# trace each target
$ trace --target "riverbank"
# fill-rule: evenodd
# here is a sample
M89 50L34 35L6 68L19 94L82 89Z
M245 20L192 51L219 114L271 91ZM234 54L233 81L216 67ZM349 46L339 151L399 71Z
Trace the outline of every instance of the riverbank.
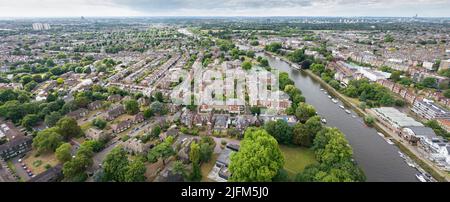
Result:
M397 135L393 134L387 130L383 129L380 123L376 122L375 121L374 128L381 132L387 136L396 139L395 144L401 151L409 156L419 165L427 172L431 174L436 180L441 181L450 181L450 178L448 174L443 173L444 171L434 167L434 165L422 156L418 155L413 151L409 148L407 148L411 145L404 145L404 142L400 142ZM331 86L309 70L302 70L312 78L318 82L332 95L338 98L348 107L350 107L360 116L364 118L368 113L360 108L354 103L349 100L349 98L343 95L335 89L331 87Z

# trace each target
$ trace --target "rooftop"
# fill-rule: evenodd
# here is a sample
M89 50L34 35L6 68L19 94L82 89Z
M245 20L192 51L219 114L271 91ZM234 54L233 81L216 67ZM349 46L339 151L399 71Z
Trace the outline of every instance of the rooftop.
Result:
M376 113L381 115L382 116L400 127L415 126L422 126L423 128L423 124L419 122L418 122L412 118L392 107L382 107L380 108L375 108L373 109Z

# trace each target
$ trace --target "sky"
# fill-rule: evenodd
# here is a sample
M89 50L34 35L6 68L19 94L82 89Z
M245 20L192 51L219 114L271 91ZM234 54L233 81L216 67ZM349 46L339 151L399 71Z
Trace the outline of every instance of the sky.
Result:
M450 17L450 0L0 0L0 17L63 17L86 16L391 16L395 17L400 16L410 17L416 14L423 17Z

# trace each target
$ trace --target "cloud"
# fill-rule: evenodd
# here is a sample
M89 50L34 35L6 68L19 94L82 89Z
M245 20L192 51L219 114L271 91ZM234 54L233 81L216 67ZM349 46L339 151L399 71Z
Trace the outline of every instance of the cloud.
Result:
M301 16L410 16L417 13L421 16L449 16L448 8L450 7L450 0L100 0L96 1L88 0L72 0L68 1L54 0L18 0L10 1L2 0L0 3L0 16L77 16L81 15L90 16L126 16L131 15L135 16L170 15L180 16L191 15L228 16L232 15L261 16L278 16L282 15Z

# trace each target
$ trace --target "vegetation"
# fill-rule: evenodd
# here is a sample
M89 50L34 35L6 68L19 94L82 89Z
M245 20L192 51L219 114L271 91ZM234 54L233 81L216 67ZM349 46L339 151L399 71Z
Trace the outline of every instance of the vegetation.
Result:
M245 133L244 139L241 142L240 147L240 151L231 155L229 169L232 174L229 180L236 182L263 182L272 181L284 164L284 159L278 145L277 141L264 130L255 128L248 128Z

